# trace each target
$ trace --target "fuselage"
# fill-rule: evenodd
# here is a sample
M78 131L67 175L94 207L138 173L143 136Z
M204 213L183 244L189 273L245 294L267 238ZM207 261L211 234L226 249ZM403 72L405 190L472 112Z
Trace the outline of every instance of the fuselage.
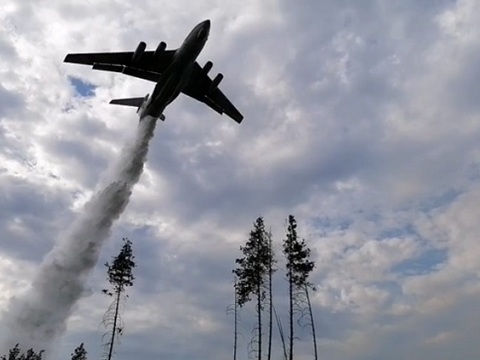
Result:
M202 50L209 36L210 24L210 20L205 20L195 27L186 38L182 44L176 51L173 60L166 70L162 74L151 96L145 101L148 103L142 105L142 111L140 115L140 119L146 116L152 116L156 118L160 117L167 105L171 103L181 92L189 80L193 65L196 59Z

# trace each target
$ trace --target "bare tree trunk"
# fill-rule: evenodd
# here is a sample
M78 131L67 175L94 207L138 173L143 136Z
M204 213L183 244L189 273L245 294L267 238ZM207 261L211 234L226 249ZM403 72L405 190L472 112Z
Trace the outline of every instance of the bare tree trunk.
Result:
M310 298L307 285L305 285L305 293L309 312L310 318L310 322L311 326L313 343L314 351L314 360L318 360L318 352L317 348L316 335L314 321Z
M290 269L289 284L289 302L290 300L289 307L289 330L290 334L289 343L289 360L293 360L293 345L294 335L293 318L294 314L293 313L293 286L292 273Z
M276 320L277 325L281 341L284 355L284 360L288 360L287 352L286 347L285 338L284 334L283 329L280 318L279 317L274 307L273 309Z
M268 288L269 310L269 328L268 349L267 360L271 360L272 337L273 319L273 298L272 289L273 267L273 259L272 240L272 236L270 231L268 234L268 249L269 253L268 274Z
M272 337L273 317L273 308L272 287L272 270L271 265L270 263L269 276L269 290L268 288L269 293L268 298L269 296L269 332L268 345L268 349L267 360L271 360Z
M117 290L116 302L114 318L112 334L110 342L109 351L108 355L107 360L111 360L113 352L113 349L115 337L117 329L117 320L119 311L119 307L121 292Z
M262 360L262 327L261 314L262 310L261 301L261 286L260 282L258 282L257 289L258 293L257 294L257 311L258 331L258 360Z
M238 327L238 302L237 295L236 282L236 278L234 287L235 291L234 304L234 343L233 360L236 360L237 354L237 347Z

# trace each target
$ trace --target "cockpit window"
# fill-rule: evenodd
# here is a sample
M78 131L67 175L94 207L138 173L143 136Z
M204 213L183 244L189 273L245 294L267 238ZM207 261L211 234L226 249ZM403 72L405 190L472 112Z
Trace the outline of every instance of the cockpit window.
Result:
M197 37L198 39L202 39L205 38L206 33L205 29L202 28L198 33Z

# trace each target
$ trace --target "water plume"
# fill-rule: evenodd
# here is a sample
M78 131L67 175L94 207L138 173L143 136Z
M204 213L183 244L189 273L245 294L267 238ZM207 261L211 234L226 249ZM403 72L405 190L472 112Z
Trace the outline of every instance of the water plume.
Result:
M148 151L149 142L153 135L156 122L152 117L146 117L139 123L135 140L123 150L117 166L113 168L104 186L87 202L77 218L59 238L55 246L45 257L27 292L16 298L11 299L8 309L3 318L3 324L9 330L3 342L0 355L8 353L8 349L19 343L21 348L25 350L32 347L36 350L46 349L47 357L54 343L65 332L67 321L73 311L78 300L85 295L85 285L88 276L97 263L102 246L109 237L113 223L119 218L129 201L133 186L137 183L141 175Z

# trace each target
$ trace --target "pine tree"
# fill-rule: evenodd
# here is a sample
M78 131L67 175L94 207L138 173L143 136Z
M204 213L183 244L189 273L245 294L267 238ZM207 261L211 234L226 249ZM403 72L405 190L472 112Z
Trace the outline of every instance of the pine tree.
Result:
M21 351L19 347L19 344L17 343L14 348L10 349L8 357L7 358L5 354L0 357L0 360L42 360L42 355L43 357L44 349L37 353L33 349L29 349L26 353L20 353Z
M71 354L71 360L87 360L87 352L85 348L84 347L84 343L82 343L73 351L75 352Z
M123 238L124 244L118 256L114 257L111 265L106 261L105 266L107 267L108 281L113 286L111 290L105 289L101 291L108 296L115 298L105 314L102 322L107 328L111 326L111 332L107 332L104 336L110 335L109 339L104 345L107 350L104 355L104 359L111 360L113 353L114 344L116 337L121 335L123 330L123 324L119 312L120 301L122 300L122 295L126 288L132 286L134 278L133 273L133 269L136 265L135 264L131 246L132 242L127 238ZM129 296L125 295L123 299L125 299Z
M250 236L245 245L240 247L245 257L236 260L238 267L233 271L237 277L237 284L236 288L238 299L238 305L241 307L251 300L252 295L256 296L256 306L257 320L256 329L257 357L258 360L262 360L262 317L263 305L266 296L265 285L268 274L268 266L271 262L270 258L271 254L268 247L268 235L265 229L263 218L259 217L254 224L254 229L250 232Z
M283 245L283 249L287 262L286 266L287 270L287 278L289 286L289 355L288 360L293 360L294 336L294 310L296 303L298 306L298 296L305 294L304 292L308 284L308 277L314 266L314 262L309 260L310 250L306 245L305 240L299 240L296 229L297 225L296 221L293 215L289 215L287 233Z

